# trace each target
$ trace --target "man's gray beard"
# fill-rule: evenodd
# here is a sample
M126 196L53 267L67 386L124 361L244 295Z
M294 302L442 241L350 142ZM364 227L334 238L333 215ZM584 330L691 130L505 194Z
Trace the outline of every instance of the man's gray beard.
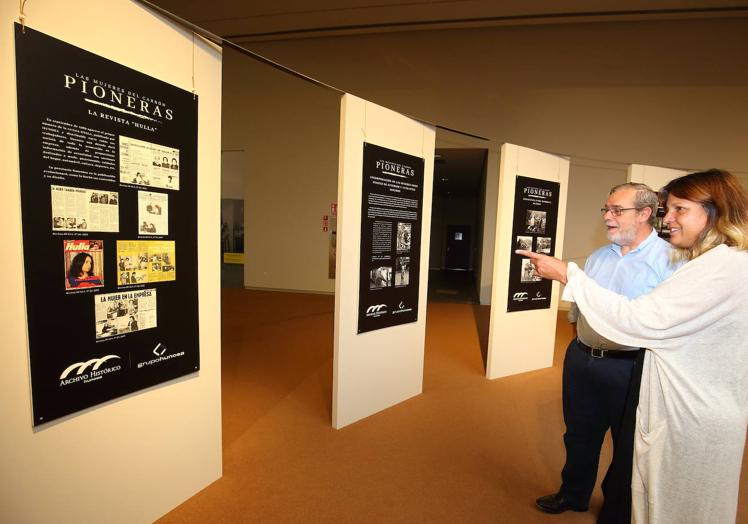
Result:
M608 233L608 239L613 243L620 246L627 246L633 243L636 237L636 230L632 228L625 230L619 228L617 233L614 234Z

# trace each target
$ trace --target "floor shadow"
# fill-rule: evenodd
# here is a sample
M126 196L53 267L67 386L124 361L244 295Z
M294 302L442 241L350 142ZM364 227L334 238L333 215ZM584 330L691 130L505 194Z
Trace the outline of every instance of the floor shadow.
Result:
M475 282L475 276L473 271L441 270L429 270L428 295L428 301L476 304L479 302Z
M490 315L491 305L473 305L473 311L479 340L484 372L487 371L488 337L489 335Z

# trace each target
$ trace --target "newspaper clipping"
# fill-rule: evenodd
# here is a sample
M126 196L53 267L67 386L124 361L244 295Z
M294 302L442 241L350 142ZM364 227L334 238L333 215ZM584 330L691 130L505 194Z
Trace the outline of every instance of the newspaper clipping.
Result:
M110 191L102 191L73 187L51 185L52 229L57 231L81 230L107 232L119 232L119 193Z
M144 289L135 291L129 291L107 294L100 294L95 296L95 308L96 340L116 335L120 335L157 327L156 289Z
M142 235L168 235L168 194L143 191L138 191L138 215L139 233Z
M120 135L119 140L120 182L153 187L179 190L179 149L164 146Z
M96 288L104 286L103 240L76 239L76 240L63 240L65 269L65 290L75 290L87 288Z
M118 268L117 281L120 286L176 280L175 241L158 241L152 240L130 241L121 241L117 240L117 254Z

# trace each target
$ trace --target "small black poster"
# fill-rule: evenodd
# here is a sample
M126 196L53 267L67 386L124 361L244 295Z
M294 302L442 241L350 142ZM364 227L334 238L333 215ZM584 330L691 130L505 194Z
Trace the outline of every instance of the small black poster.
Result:
M558 212L559 183L519 176L516 179L511 255L507 312L550 308L552 287L552 281L542 279L534 273L530 259L516 254L515 249L521 249L551 255L555 254L555 247Z
M358 333L366 332L417 321L418 315L421 232L421 219L423 195L424 159L364 142L363 153L363 177L361 231Z
M23 247L34 426L198 370L199 366L197 272L197 99L193 94L26 27L25 33L17 23L15 32Z

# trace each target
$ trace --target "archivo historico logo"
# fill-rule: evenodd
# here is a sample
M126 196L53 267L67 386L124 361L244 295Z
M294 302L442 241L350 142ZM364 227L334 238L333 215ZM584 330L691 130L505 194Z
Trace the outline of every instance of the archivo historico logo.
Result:
M366 317L373 317L375 318L387 314L387 304L379 304L377 305L369 306L366 311Z
M516 301L524 301L528 299L528 293L526 292L515 292L513 296L513 300Z
M80 382L85 383L101 379L108 374L120 371L122 366L115 363L106 363L113 359L120 359L119 355L108 355L103 357L91 359L87 361L74 363L66 368L60 376L60 387Z

